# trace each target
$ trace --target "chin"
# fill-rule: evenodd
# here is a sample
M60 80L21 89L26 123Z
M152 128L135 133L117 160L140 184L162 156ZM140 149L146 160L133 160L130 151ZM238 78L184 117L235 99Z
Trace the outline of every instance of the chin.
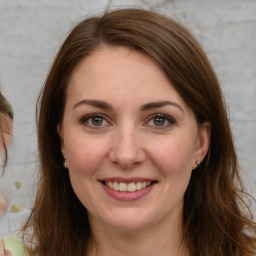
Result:
M128 213L121 213L118 215L113 215L108 219L103 220L107 226L116 230L127 232L137 231L145 228L150 226L153 222L153 217L146 214L141 214L143 213L138 214L138 211L136 214Z

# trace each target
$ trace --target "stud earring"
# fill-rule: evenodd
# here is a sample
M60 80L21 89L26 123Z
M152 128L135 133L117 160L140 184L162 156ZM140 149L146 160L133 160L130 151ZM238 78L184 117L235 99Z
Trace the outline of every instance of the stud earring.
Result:
M201 163L198 159L196 162L196 163L198 167Z
M64 159L63 164L64 167L67 168L67 163L66 159Z

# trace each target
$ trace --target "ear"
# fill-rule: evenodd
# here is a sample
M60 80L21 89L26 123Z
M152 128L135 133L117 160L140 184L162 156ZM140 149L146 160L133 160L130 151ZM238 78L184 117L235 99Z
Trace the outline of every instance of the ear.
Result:
M210 143L211 127L209 122L205 122L202 124L198 125L198 132L195 151L194 158L194 160L192 166L193 169L196 169L198 165L197 164L196 162L198 161L202 162L204 158L208 151Z

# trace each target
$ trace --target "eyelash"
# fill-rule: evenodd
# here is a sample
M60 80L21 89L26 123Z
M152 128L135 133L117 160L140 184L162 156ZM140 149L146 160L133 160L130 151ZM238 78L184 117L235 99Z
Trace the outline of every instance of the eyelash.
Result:
M171 125L176 123L176 122L173 118L168 115L160 113L156 114L154 114L150 116L149 116L144 125L147 126L153 127L155 129L164 129L170 126ZM82 124L87 124L87 126L95 128L99 128L103 126L109 126L111 125L105 115L96 113L94 114L90 114L82 117L79 122ZM149 124L150 122L156 120L157 118L161 119L164 121L164 125L155 125L157 124L151 125ZM93 118L95 118L94 121L98 118L103 122L107 122L107 125L105 124L96 125L92 124L93 120ZM166 126L166 122L167 120L168 124ZM91 122L91 124L88 123Z
M154 114L150 116L147 120L146 124L144 125L149 126L150 126L149 123L151 121L153 121L157 119L157 118L162 119L163 119L164 123L164 125L167 120L168 124L166 125L159 126L155 125L151 125L153 128L158 129L164 129L170 127L170 125L175 124L176 122L173 118L168 115L160 113L156 114Z
M102 120L104 123L104 121L108 123L109 124L109 122L107 120L106 116L102 114L98 114L94 113L96 114L91 114L84 116L80 119L80 123L83 124L88 123L86 124L90 127L98 128L96 127L100 127L103 125L96 126L98 125L89 124L90 119L91 121L91 123L93 118L98 118Z

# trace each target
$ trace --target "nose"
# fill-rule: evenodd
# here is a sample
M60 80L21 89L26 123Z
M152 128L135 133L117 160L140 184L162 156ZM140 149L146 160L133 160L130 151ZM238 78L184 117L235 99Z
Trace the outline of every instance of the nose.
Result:
M145 152L143 148L142 141L139 135L139 133L135 128L133 129L125 128L127 129L119 129L114 136L109 156L110 160L115 164L120 166L123 169L130 169L140 164L145 160L146 156Z

